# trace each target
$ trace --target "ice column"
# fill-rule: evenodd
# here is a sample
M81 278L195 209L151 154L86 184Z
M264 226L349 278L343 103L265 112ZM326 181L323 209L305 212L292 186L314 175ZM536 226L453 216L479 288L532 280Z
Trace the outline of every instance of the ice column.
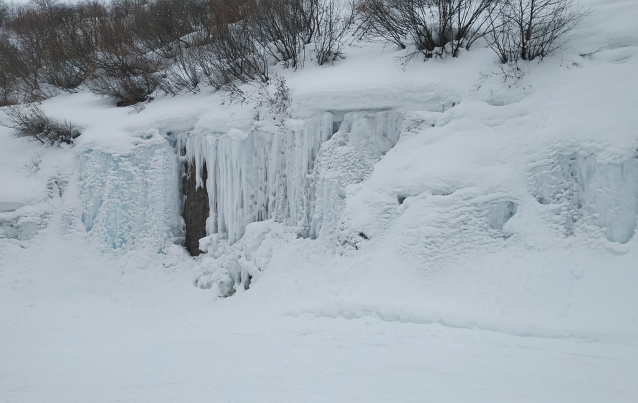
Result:
M138 147L128 155L115 155L99 151L89 151L80 156L80 184L82 188L83 200L82 222L89 233L102 239L107 245L116 248L133 245L139 246L148 245L161 249L166 241L180 235L179 194L178 178L179 172L175 152L165 139L155 139L151 145Z

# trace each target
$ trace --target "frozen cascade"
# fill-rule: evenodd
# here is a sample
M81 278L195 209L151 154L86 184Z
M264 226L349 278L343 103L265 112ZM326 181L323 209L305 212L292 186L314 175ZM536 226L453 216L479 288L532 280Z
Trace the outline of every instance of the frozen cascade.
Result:
M328 236L336 233L338 223L342 212L345 206L346 194L346 186L364 181L372 172L374 166L398 141L400 135L403 116L395 111L384 111L382 112L354 112L346 114L338 132L328 141L323 145L316 164L316 183L314 203L312 207L310 233L311 237Z
M565 206L567 234L573 233L573 225L581 218L585 218L605 230L606 239L613 242L626 243L635 235L638 218L638 158L633 158L617 164L599 163L594 155L583 156L575 153L568 155L560 155L549 172L538 176L535 185L537 189L536 197L540 204L559 204Z
M167 240L177 237L181 232L180 205L178 179L179 172L177 158L173 148L163 138L154 138L149 145L138 146L129 155L115 155L99 151L87 151L81 155L79 163L83 202L82 220L87 231L115 249L134 244L138 246L146 245L161 249Z
M333 135L333 113L324 113L303 123L298 121L289 122L286 130L269 130L257 127L242 137L233 131L232 136L220 133L192 132L183 133L178 136L178 146L184 155L185 162L195 165L198 187L203 186L202 180L204 163L207 167L206 189L208 193L210 210L206 225L207 235L218 233L227 235L230 245L240 239L249 223L275 218L294 226L302 227L307 226L309 206L309 191L314 161L322 143Z
M363 181L371 173L373 166L398 140L402 118L399 113L392 111L377 112L323 112L304 121L289 120L284 130L275 130L257 126L241 137L236 129L228 133L194 131L180 134L177 142L186 163L194 164L197 177L197 186L202 186L204 163L207 167L206 187L208 194L210 212L206 227L207 235L218 233L228 237L228 243L232 244L241 238L248 223L272 219L299 228L303 236L318 237L327 228L332 228L342 208L346 185ZM335 129L342 120L339 130L335 134Z

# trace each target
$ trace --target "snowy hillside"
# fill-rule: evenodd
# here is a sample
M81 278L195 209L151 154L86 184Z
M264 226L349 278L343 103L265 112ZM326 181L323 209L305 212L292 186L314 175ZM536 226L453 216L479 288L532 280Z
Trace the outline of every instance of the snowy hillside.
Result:
M11 129L0 127L0 402L561 402L638 402L638 29L638 3L632 0L587 0L591 13L565 46L541 62L524 63L522 80L504 79L489 48L481 42L459 56L402 63L407 52L385 43L353 42L336 64L292 69L272 67L289 87L291 104L284 116L249 102L230 102L220 91L157 97L142 109L121 108L84 90L43 101L42 108L50 117L73 120L83 132L73 146L49 147L15 137ZM185 248L185 194L190 172L196 189L206 189L200 255L193 258Z

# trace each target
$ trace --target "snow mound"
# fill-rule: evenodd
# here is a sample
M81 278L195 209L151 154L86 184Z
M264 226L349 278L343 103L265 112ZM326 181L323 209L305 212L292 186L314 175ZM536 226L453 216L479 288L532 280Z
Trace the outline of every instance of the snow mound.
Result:
M509 219L513 217L517 210L517 204L513 202L509 201L500 201L495 203L490 207L489 216L489 225L491 229L498 230L503 230L504 225L506 224Z

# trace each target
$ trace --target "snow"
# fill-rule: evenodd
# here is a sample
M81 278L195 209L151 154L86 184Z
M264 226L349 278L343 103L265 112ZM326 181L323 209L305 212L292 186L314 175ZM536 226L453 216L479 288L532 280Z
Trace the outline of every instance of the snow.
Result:
M405 52L382 44L356 42L347 48L347 58L330 66L311 66L295 71L274 67L292 89L290 114L280 121L249 104L224 104L221 95L207 92L172 97L160 95L139 113L83 92L58 96L41 104L49 116L76 121L83 133L73 147L47 148L12 136L9 129L0 128L0 398L6 402L281 401L630 402L638 400L638 297L634 289L638 279L638 136L638 38L634 32L638 9L634 1L591 1L592 15L565 48L540 63L527 64L520 82L503 81L490 50L479 44L458 58L401 64ZM205 161L211 212L200 248L206 253L192 259L179 244L182 232L180 184L184 161L195 161L199 186Z

